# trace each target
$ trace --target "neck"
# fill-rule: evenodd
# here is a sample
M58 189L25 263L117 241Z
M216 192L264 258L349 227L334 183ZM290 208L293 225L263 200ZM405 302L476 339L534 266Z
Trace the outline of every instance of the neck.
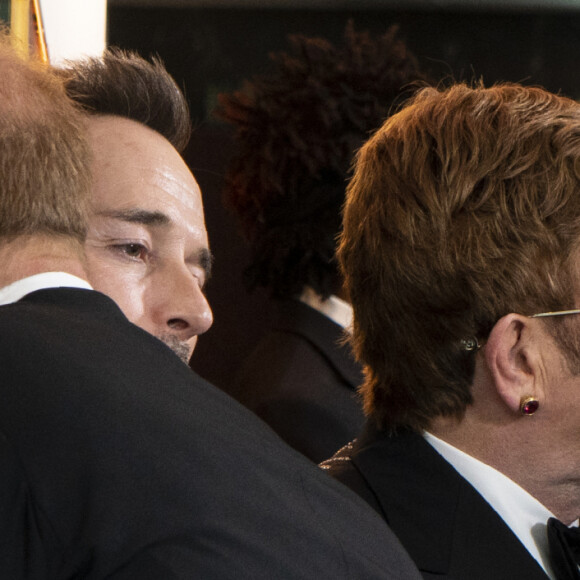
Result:
M57 271L65 272L87 280L85 269L83 249L81 243L76 240L62 236L36 235L27 235L11 239L7 241L0 239L0 288L27 277L44 272Z
M485 413L480 413L476 402L473 406L468 408L463 419L459 420L439 417L434 420L428 430L434 435L473 457L496 469L514 481L539 501L559 519L567 525L576 520L580 514L580 479L573 459L569 457L545 435L550 426L540 416L528 417L519 416L506 418L498 408L494 414L488 407Z

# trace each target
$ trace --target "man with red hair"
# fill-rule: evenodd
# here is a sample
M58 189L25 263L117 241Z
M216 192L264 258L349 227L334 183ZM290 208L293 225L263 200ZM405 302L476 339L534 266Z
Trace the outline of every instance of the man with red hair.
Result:
M369 420L364 433L323 466L367 500L387 520L426 578L502 579L578 578L579 529L575 527L580 513L580 215L580 104L538 88L507 84L489 87L458 84L446 89L424 89L376 132L360 151L347 195L339 257L354 310L353 344L366 372L362 391Z

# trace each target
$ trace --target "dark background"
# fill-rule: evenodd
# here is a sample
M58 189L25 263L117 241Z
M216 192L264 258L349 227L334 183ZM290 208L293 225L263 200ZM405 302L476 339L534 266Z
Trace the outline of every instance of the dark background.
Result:
M423 9L315 10L176 7L150 8L109 5L109 44L137 50L144 56L158 54L186 93L196 129L185 156L202 189L211 246L216 259L213 277L208 287L208 296L214 312L214 327L200 338L191 365L202 375L226 389L237 366L255 343L271 315L271 308L263 292L248 294L241 285L241 273L247 259L247 250L233 218L220 205L224 169L232 150L227 127L211 117L218 92L238 89L243 78L268 70L270 52L287 49L286 36L293 33L321 36L340 44L347 19L352 18L356 28L382 33L392 24L397 23L404 38L425 69L437 80L450 76L457 80L481 78L488 84L498 81L515 81L541 86L574 98L580 98L580 10L513 8L509 10L437 8L427 3Z

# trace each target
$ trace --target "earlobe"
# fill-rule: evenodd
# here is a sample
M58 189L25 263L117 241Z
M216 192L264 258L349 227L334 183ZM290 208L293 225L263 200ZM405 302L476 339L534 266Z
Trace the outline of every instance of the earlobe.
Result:
M534 344L531 339L530 322L527 317L517 314L508 314L499 320L492 330L484 350L484 356L489 370L493 379L495 388L499 396L507 407L514 413L520 413L522 400L532 397L539 400L537 360Z

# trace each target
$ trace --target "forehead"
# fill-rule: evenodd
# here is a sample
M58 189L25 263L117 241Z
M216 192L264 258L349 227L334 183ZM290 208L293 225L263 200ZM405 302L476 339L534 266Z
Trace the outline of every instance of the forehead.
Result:
M93 151L93 181L92 204L95 213L141 210L164 213L174 223L186 228L205 229L201 192L194 177L181 157L166 139L154 131L136 122L118 117L105 116L90 118L88 130Z

